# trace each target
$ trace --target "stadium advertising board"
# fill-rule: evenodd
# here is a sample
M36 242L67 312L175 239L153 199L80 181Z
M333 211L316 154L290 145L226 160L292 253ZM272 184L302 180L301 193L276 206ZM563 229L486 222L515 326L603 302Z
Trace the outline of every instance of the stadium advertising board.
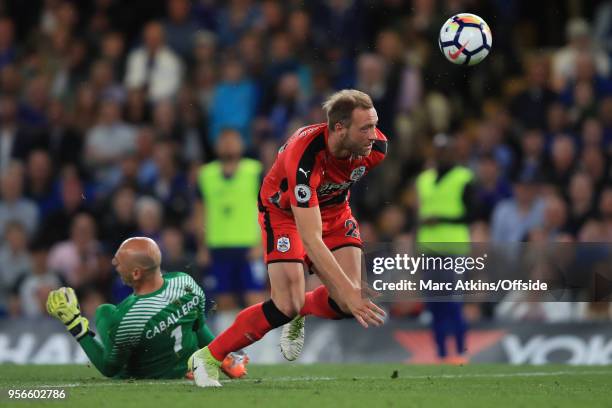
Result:
M472 328L467 337L468 355L472 363L509 363L514 365L527 364L539 365L551 363L591 365L612 364L612 326L602 323L518 323L507 325L478 325ZM408 364L428 364L436 361L436 355L430 332L424 326L409 324L399 321L392 321L378 329L362 331L355 322L318 322L313 320L309 325L308 337L299 363L326 362L332 363L391 362L401 361ZM85 364L88 360L84 353L67 333L53 321L42 320L38 321L0 321L0 363L27 364ZM259 348L248 350L253 362L282 363L279 353ZM270 361L269 356L276 356L277 361Z

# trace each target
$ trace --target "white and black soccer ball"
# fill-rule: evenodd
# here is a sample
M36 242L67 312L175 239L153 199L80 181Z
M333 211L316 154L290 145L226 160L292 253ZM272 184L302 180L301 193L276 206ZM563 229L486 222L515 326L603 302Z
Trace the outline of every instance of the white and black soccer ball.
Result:
M462 13L453 16L446 21L440 30L439 39L439 47L446 59L455 64L462 65L474 65L479 63L490 53L492 45L492 37L490 28L482 18L476 15L467 13Z

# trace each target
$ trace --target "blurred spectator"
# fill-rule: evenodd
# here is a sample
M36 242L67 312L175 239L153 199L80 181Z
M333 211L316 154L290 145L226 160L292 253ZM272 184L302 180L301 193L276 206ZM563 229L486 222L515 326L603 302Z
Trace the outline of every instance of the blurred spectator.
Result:
M609 56L612 55L612 2L608 1L603 1L597 8L594 17L594 29L593 36L596 41L598 46L602 47L603 50L607 52Z
M498 162L502 176L508 176L511 170L515 160L513 153L509 146L505 142L503 133L500 126L492 120L487 120L479 124L477 131L477 138L478 136L476 155L490 154Z
M90 319L94 318L96 310L101 304L105 303L105 296L101 291L94 288L90 286L80 291L79 297L80 305L81 310L82 314Z
M287 23L287 31L294 50L295 55L302 61L310 63L314 62L319 57L320 52L314 40L312 31L311 16L304 10L297 9L290 12Z
M581 145L583 148L587 147L604 148L603 137L603 130L600 122L595 118L587 118L584 122L581 131Z
M99 220L100 236L106 244L106 252L113 253L125 239L135 235L137 230L135 208L136 194L133 188L127 185L120 187L115 191L110 200L101 212L102 216Z
M223 47L228 47L234 45L243 34L248 31L256 25L260 18L260 11L253 0L230 0L219 10L218 17L218 27L219 41Z
M551 105L557 98L556 93L551 90L549 86L549 65L547 59L541 55L537 55L527 59L526 68L526 78L527 80L526 89L514 98L511 103L511 109L513 114L521 123L524 127L533 127L541 129L545 128L546 113Z
M168 17L164 20L163 25L166 39L169 47L181 57L183 61L191 61L191 53L194 47L194 41L198 28L196 23L190 14L191 2L187 0L167 0L167 13Z
M116 81L116 79L111 62L102 59L94 62L91 68L90 81L98 98L105 100L113 100L120 103L124 101L126 96L124 88Z
M202 117L201 110L195 93L190 87L183 87L179 93L177 104L178 112L178 119L182 132L181 140L183 145L177 145L177 150L183 162L194 163L202 163L212 151L208 144L205 136L206 132L205 127L205 123Z
M515 169L515 173L529 169L531 171L539 171L548 166L544 150L545 146L545 142L544 137L541 131L537 129L530 129L525 131L521 137L521 155L520 160Z
M568 82L561 94L561 100L569 107L570 119L576 126L580 126L585 117L596 115L596 99L612 95L612 82L606 77L596 73L592 55L586 52L581 52L576 55L575 69L576 67L576 74L574 80Z
M568 231L575 236L577 236L583 225L590 219L594 218L596 214L595 210L594 189L593 183L590 177L585 172L576 172L571 178L569 186L569 201L570 207L569 212Z
M49 254L48 263L49 268L60 273L70 287L77 289L98 281L101 276L100 262L101 248L100 244L96 238L96 224L94 219L91 215L84 213L80 213L73 218L70 227L70 236L69 240L60 242L52 247Z
M49 81L46 76L38 75L28 81L26 85L25 95L19 107L18 116L21 122L30 128L35 129L40 129L48 124L47 111L49 99Z
M78 86L75 97L73 111L71 118L71 123L80 134L86 134L98 119L98 101L93 86L89 83L83 83Z
M144 196L137 199L135 206L136 218L138 230L136 235L150 238L157 242L160 242L161 236L161 229L163 221L163 216L162 207L159 201L149 196Z
M554 140L552 145L551 160L550 166L548 167L547 180L550 183L565 197L567 197L567 188L571 176L574 171L576 162L576 150L574 141L570 136L564 135L559 135Z
M387 29L382 31L377 35L376 46L377 53L383 58L386 67L385 78L385 93L374 99L377 110L381 112L379 127L385 134L394 134L394 118L398 112L411 113L421 102L423 85L420 70L412 64L408 63L404 50L400 34L394 30Z
M26 188L26 196L37 204L41 219L45 218L52 212L58 209L61 204L59 190L56 182L54 178L55 174L51 158L46 150L38 149L32 151L28 158L27 165Z
M152 119L156 134L158 140L162 140L173 143L177 145L183 142L183 137L182 130L177 120L176 107L175 103L169 100L161 100L153 107L153 117Z
M198 67L204 64L213 64L217 55L217 40L214 33L201 30L195 33L193 43L193 49L189 51L193 53L193 62L196 67Z
M28 239L23 225L16 221L11 221L6 226L2 236L4 241L0 247L0 316L3 310L7 311L8 305L8 299L10 291L17 282L19 277L23 274L28 274L32 267L32 260L28 250Z
M544 200L539 196L540 192L540 181L537 173L529 170L525 170L518 176L513 185L513 198L502 201L498 203L493 212L491 219L491 238L492 242L500 243L507 242L519 242L527 239L527 234L531 229L542 225L544 213Z
M46 301L50 291L65 285L65 282L60 275L48 267L48 249L44 245L34 244L30 247L32 263L30 268L21 275L15 284L12 289L11 304L11 314L25 317L34 318L42 316L46 316Z
M64 106L60 100L55 99L50 102L48 110L49 116L49 125L43 129L37 134L36 147L45 149L48 153L56 166L61 167L66 164L71 164L80 165L82 158L81 156L83 143L83 138L81 133L69 123L69 119Z
M607 55L596 48L592 41L591 28L588 22L581 18L574 18L567 22L566 29L567 45L556 52L553 58L553 84L556 90L560 91L567 85L568 81L575 79L577 57L579 53L584 52L590 53L595 61L596 72L600 75L606 77L609 73L609 59Z
M61 206L45 218L39 230L39 238L43 241L45 245L51 245L60 241L68 239L71 222L76 215L87 210L87 204L83 184L75 167L66 167L62 172L59 181L59 187L61 198Z
M125 63L124 59L125 45L125 41L124 37L120 32L114 31L109 31L101 38L100 53L100 57L110 65L115 79L123 78L125 73Z
M134 129L130 126L121 121L120 108L118 102L109 99L102 102L100 107L98 120L96 125L87 133L85 143L85 154L88 166L93 170L96 178L102 184L110 182L111 174L119 160L127 154L135 152L135 141L136 135Z
M612 187L608 186L602 193L599 203L599 210L602 227L602 236L601 242L612 242Z
M244 75L243 68L239 61L230 57L222 65L222 79L215 88L214 93L214 97L208 113L210 126L208 138L211 145L215 145L221 131L225 128L231 127L237 129L240 133L246 146L250 146L250 124L254 116L256 104L256 100L255 87L252 81Z
M126 122L132 125L144 125L150 121L151 112L150 111L150 107L146 100L146 94L145 90L138 88L133 88L128 90L126 98L126 102L124 111L124 115Z
M8 167L11 161L15 159L19 160L23 160L27 157L31 144L29 135L23 127L19 125L17 118L17 102L13 96L7 95L0 95L0 172Z
M185 249L184 237L183 236L182 231L176 228L171 227L163 229L161 242L162 258L162 262L161 269L165 272L170 272L181 271L189 274L199 282L200 280L198 268L195 257L193 254L188 253Z
M480 159L478 165L476 175L475 195L477 200L480 204L480 213L476 215L479 220L487 221L490 219L494 209L499 202L512 197L512 188L510 184L500 173L498 164L491 155L483 155Z
M154 102L167 98L173 97L178 90L182 79L183 67L181 62L174 52L165 45L164 29L159 22L149 22L143 30L143 45L128 54L125 84L129 91L135 88L144 89L147 93L148 100Z
M388 206L381 212L377 223L378 239L383 242L389 242L399 235L405 232L405 229L407 225L407 218L404 210L400 206L395 205Z
M588 173L590 177L593 181L596 187L597 191L601 191L604 187L610 183L610 178L611 176L610 171L607 167L606 158L600 148L589 146L584 149L580 157L579 166Z
M36 204L29 199L25 198L23 193L24 183L24 170L22 165L18 162L13 162L9 167L0 173L0 237L4 234L6 225L11 221L16 221L21 223L30 237L37 231L39 220L39 213Z
M179 170L174 146L168 142L156 143L153 154L156 171L155 177L147 187L161 203L164 209L164 221L169 224L176 225L190 213L191 209L190 203L191 197L188 188L187 180L184 174Z
M528 240L533 241L533 240L538 241L543 240L553 242L566 232L566 228L568 213L567 206L564 200L559 195L551 194L544 199L544 204L543 221L541 226L537 227L530 231Z
M270 123L272 134L277 141L282 142L289 136L289 132L296 127L301 127L304 123L299 119L303 116L304 110L303 100L300 93L299 79L297 75L293 73L287 73L279 78L275 101L271 108L268 119ZM297 122L297 126L293 125Z
M550 146L555 135L560 134L568 134L570 130L569 116L566 108L561 102L554 102L549 107L546 114L546 150L550 151Z
M4 17L0 19L0 69L2 69L9 64L13 63L15 60L17 55L17 51L15 46L13 42L14 38L14 26L13 21L8 18Z
M603 141L604 147L606 151L609 155L612 155L612 97L606 97L601 100L599 112L599 117L598 117L601 122L603 133Z
M0 71L0 90L8 95L17 95L21 88L22 82L20 73L15 64L11 65L5 65Z

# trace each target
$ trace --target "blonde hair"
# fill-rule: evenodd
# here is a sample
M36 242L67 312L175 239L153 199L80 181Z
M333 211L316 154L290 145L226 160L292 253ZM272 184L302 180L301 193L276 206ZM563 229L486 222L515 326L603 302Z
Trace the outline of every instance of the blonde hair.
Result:
M363 109L369 109L373 107L373 103L370 96L363 92L353 89L344 89L333 94L324 102L322 106L327 116L328 127L332 130L334 129L336 123L340 123L346 127L350 126L352 114L353 110L358 108Z

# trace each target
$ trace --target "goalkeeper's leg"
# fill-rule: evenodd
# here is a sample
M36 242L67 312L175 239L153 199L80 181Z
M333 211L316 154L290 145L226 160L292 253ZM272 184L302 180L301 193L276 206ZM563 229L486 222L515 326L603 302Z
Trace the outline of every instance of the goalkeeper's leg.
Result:
M304 286L305 288L303 264L295 262L280 262L268 264L268 270L270 279L272 299L252 306L240 312L231 326L219 335L206 347L195 353L190 360L194 370L194 378L198 386L219 386L218 377L218 371L221 363L229 353L243 348L259 340L268 332L287 323L298 314L304 303Z

